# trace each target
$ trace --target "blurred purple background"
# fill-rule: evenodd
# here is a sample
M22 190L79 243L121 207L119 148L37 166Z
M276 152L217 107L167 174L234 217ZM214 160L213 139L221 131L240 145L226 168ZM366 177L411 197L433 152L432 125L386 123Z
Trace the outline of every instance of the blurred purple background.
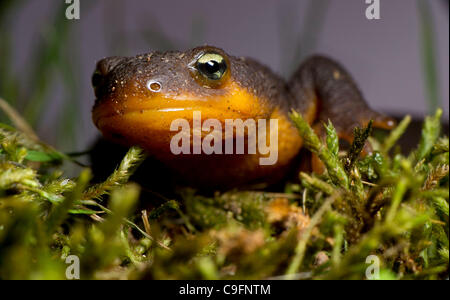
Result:
M365 18L365 0L329 1L328 8L325 1L317 1L316 10L311 14L310 1L294 0L236 0L223 1L201 0L178 1L172 0L159 1L129 0L81 0L81 19L72 21L75 50L79 54L81 65L79 78L81 113L77 120L80 150L85 148L98 134L90 119L90 113L94 98L90 80L96 61L105 56L118 55L133 55L161 49L183 48L206 43L224 48L228 53L239 56L250 56L264 63L285 77L297 66L299 60L312 53L326 54L338 60L352 73L371 106L379 110L402 115L408 113L421 117L428 112L421 59L421 43L419 17L416 0L381 0L381 20L370 21ZM41 37L40 33L49 26L49 17L58 7L60 0L28 0L7 23L14 37L14 66L18 73L27 71L27 60L33 51L34 43ZM444 1L430 0L436 37L436 59L438 67L439 93L445 116L448 120L449 100L449 34L448 7ZM38 129L41 135L51 142L52 123L47 121L60 111L60 102L65 100L64 93L56 83L51 94L56 99L45 113ZM311 24L311 30L305 32L305 19Z

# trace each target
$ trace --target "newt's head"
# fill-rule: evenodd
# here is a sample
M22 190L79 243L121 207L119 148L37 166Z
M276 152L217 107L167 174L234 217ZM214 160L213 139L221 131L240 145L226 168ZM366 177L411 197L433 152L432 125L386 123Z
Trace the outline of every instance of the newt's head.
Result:
M92 81L97 99L93 111L93 119L95 124L106 137L126 145L137 144L149 150L157 150L167 146L171 137L170 126L173 120L181 118L192 122L193 111L200 111L202 119L216 119L222 122L226 119L257 119L270 117L271 107L268 101L273 95L266 97L261 94L268 94L267 89L277 94L277 89L263 81L269 81L262 72L257 72L251 67L254 62L245 59L229 56L219 48L205 46L182 52L154 52L134 57L114 57L106 58L98 62ZM273 80L275 86L279 81Z

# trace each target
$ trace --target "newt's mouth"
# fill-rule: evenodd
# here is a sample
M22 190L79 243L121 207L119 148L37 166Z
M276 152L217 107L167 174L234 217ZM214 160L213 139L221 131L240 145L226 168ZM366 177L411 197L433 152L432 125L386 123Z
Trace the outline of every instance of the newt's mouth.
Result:
M249 101L236 101L233 97L227 98L220 97L207 99L197 99L187 98L182 100L159 97L154 97L147 99L129 97L124 101L116 101L109 99L97 101L92 113L94 123L106 138L127 146L138 145L152 153L163 153L168 151L171 139L180 129L172 122L181 119L185 120L192 126L195 115L203 120L214 119L223 124L228 119L243 119L241 120L267 118L269 111L261 111L252 102L251 106Z
M215 119L221 121L228 119L246 119L255 117L252 113L229 106L225 108L219 105L211 105L204 102L199 103L188 103L191 104L183 107L177 106L172 106L168 105L163 107L151 105L141 105L132 107L125 105L121 107L111 106L105 103L96 106L93 110L93 120L96 125L101 131L104 123L117 122L119 126L125 126L125 123L132 122L143 124L147 127L152 127L159 130L165 129L170 130L170 125L166 125L176 119L184 119L188 121L192 121L194 112L200 112L202 119Z

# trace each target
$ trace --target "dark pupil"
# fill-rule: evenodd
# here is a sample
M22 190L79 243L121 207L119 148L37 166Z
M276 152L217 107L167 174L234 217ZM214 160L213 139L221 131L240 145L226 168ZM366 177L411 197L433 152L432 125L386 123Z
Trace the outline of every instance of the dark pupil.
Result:
M226 66L224 62L220 62L213 60L211 60L205 63L199 63L198 66L199 71L203 73L204 75L210 79L216 80L220 79L226 70Z

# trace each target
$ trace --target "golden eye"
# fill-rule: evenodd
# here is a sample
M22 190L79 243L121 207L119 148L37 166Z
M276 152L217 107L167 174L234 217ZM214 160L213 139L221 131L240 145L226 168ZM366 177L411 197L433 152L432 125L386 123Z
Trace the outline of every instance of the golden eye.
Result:
M209 52L201 55L198 59L195 66L199 73L206 78L213 81L217 81L221 79L226 73L228 68L226 60L222 55L215 53Z

